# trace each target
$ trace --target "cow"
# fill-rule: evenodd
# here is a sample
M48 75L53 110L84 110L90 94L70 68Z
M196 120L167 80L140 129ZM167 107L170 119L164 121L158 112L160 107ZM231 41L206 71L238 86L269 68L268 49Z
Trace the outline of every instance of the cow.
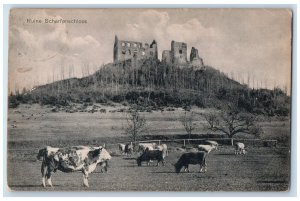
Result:
M198 145L197 147L199 151L203 151L209 153L213 150L217 148L213 145Z
M127 143L125 146L125 148L124 152L127 156L132 155L133 150L133 146L132 141L131 143Z
M194 165L198 164L200 165L200 169L199 173L200 171L201 173L204 166L204 171L205 173L207 169L206 166L206 159L207 153L205 152L200 151L198 152L191 152L183 153L180 157L176 164L174 165L175 169L175 172L178 173L181 171L182 167L184 167L184 171L185 171L189 172L189 168L188 170L189 164L193 164Z
M244 143L238 142L236 142L235 145L235 152L236 156L238 154L245 154L246 153L245 148L245 147Z
M148 147L148 150L154 150L155 146L156 148L156 143L139 143L138 146L138 151L146 152L145 151Z
M98 163L103 163L111 159L110 154L102 146L96 147L77 146L69 148L56 148L48 146L44 148L39 150L37 157L38 160L42 160L41 170L42 176L42 183L43 187L46 187L46 178L48 183L52 188L51 174L59 170L66 173L74 172L78 172L78 171L83 173L83 182L84 186L89 187L88 180L88 175L96 169Z
M120 153L123 154L125 153L125 146L127 145L123 144L120 143L118 144Z
M143 161L146 161L147 162L147 166L151 165L150 164L150 161L153 160L157 160L157 166L159 166L159 162L162 162L163 167L165 163L163 155L163 151L157 150L147 150L141 154L142 155L137 158L137 162L138 166L141 166Z
M204 143L204 144L209 145L215 146L215 149L218 150L218 142L214 141L206 140Z
M160 144L162 145L158 145L154 148L161 151L163 151L163 155L164 157L168 156L168 148L166 144Z

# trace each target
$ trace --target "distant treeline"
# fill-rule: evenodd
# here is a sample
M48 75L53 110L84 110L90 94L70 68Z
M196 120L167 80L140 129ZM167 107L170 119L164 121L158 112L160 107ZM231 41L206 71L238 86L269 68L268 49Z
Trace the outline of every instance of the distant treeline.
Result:
M229 78L223 73L211 67L207 66L201 68L197 68L190 66L174 66L168 65L157 60L147 59L148 60L133 61L129 60L115 64L108 64L104 66L97 72L90 76L79 79L75 78L60 81L38 87L31 91L24 90L15 94L9 95L9 107L16 107L21 103L38 103L44 105L48 104L65 106L71 103L107 103L114 102L128 104L135 104L141 108L150 108L154 110L166 107L182 107L187 109L191 106L195 105L202 108L213 107L219 109L225 108L227 104L233 104L242 110L247 112L272 116L276 115L281 116L285 116L289 115L290 109L290 98L280 89L269 90L265 89L251 89Z

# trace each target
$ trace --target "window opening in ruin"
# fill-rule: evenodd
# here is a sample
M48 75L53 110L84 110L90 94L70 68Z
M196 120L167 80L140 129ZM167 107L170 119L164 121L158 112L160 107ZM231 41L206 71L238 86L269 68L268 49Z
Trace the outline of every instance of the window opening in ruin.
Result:
M135 43L132 45L135 47L137 47L137 44Z
M122 43L123 48L125 45L125 43Z
M182 50L180 48L179 53L182 54Z
M145 55L145 52L143 50L142 55Z
M130 43L127 43L127 46L130 47Z
M129 55L131 55L131 51L129 49L128 51Z
M122 54L126 54L126 51L124 50L122 50Z

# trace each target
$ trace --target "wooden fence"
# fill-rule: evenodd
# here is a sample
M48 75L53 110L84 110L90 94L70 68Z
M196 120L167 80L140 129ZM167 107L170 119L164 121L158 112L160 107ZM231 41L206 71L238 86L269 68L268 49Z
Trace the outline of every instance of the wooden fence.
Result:
M259 147L259 146L270 147L276 147L277 145L277 140L272 140L252 139L242 139L222 138L199 138L197 139L180 139L160 140L149 140L137 141L137 143L155 143L159 145L164 143L169 144L169 143L181 145L181 146L186 147L192 146L205 143L205 141L209 140L218 142L219 145L232 145L237 142L241 142L245 144L246 146L250 146L248 145ZM124 144L128 143L132 143L130 142L123 142Z

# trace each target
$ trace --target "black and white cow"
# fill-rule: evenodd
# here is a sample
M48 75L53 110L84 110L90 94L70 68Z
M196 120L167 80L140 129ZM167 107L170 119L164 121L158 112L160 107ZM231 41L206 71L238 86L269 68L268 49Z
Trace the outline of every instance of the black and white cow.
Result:
M124 152L126 155L127 156L132 155L133 151L133 146L132 141L131 143L127 143L125 146L125 148Z
M166 144L160 144L162 145L158 145L154 148L158 150L163 151L163 153L164 157L168 156L168 148Z
M49 185L52 187L51 174L59 170L66 173L79 171L83 173L84 177L83 178L83 182L84 186L89 187L88 180L88 175L96 169L98 163L102 163L103 164L112 158L110 155L102 146L96 147L77 146L69 148L56 148L48 146L38 151L37 159L42 160L41 170L42 176L42 183L45 188L46 186L46 178Z
M125 146L127 145L119 143L118 145L120 153L123 154L125 153Z
M188 170L189 164L191 164L195 165L198 164L200 165L200 171L201 173L204 166L204 172L206 172L206 159L207 153L205 152L200 151L198 152L193 152L183 153L175 165L174 164L176 173L179 173L183 166L185 171L189 172L189 168Z

